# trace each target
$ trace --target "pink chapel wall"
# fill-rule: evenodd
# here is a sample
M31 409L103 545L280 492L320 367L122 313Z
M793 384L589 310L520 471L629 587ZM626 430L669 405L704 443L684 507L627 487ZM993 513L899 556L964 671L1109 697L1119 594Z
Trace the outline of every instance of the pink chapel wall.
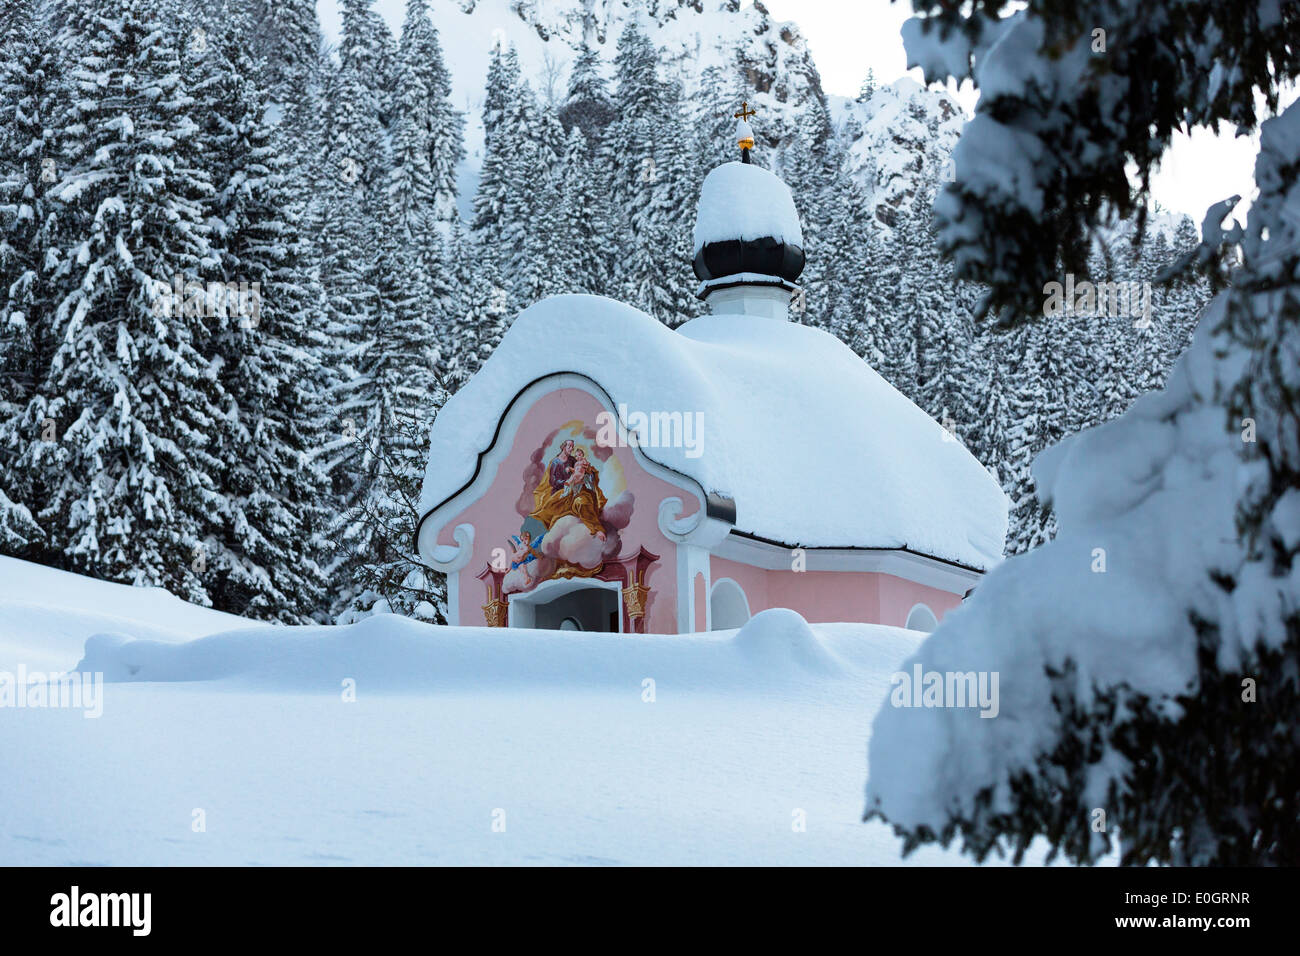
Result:
M467 522L475 527L474 555L459 576L460 622L467 626L484 626L488 623L482 608L488 599L486 582L476 577L492 560L494 548L506 548L508 535L518 533L528 502L526 485L536 485L539 451L560 439L559 431L581 427L581 442L606 460L594 462L603 484L608 479L610 458L616 462L625 490L631 494L630 508L614 510L627 520L618 530L617 557L625 557L643 547L660 558L647 567L643 584L649 589L643 631L653 633L677 632L676 545L658 530L658 504L666 497L680 497L688 515L699 507L693 495L645 470L630 448L602 449L595 440L603 404L582 389L558 388L539 397L524 414L508 452L486 492L445 523L437 543L452 545L454 527ZM939 618L962 601L959 595L886 574L866 572L766 570L712 555L710 573L712 585L725 577L733 580L744 590L752 615L771 607L790 607L812 622L858 621L903 626L913 606L924 603ZM690 583L697 590L697 627L702 629L707 598L701 578Z
M910 610L918 604L926 604L940 622L948 611L962 604L962 595L927 586L891 575L877 575L881 579L880 594L882 623L901 627L906 623Z
M645 470L630 447L602 448L596 441L603 403L579 388L560 388L540 396L524 414L509 450L486 492L445 523L437 543L454 545L452 534L457 524L470 523L476 530L471 561L459 574L460 624L472 626L488 624L481 606L488 600L486 582L476 577L492 560L494 549L507 547L509 535L518 534L526 515L520 509L531 508L533 490L546 466L545 452L566 436L577 434L576 442L590 450L601 486L609 499L605 512L614 519L606 533L619 535L615 557L628 556L642 547L659 558L646 568L643 584L649 589L642 631L654 633L674 633L677 629L676 546L658 528L658 506L665 497L677 497L683 501L683 515L693 514L700 506L693 495ZM620 502L613 492L620 483L631 499Z
M859 622L904 626L910 611L916 604L926 604L941 621L945 612L962 603L959 595L892 575L872 572L766 570L712 555L710 568L713 584L726 577L734 580L745 592L752 615L774 606L795 610L812 623Z

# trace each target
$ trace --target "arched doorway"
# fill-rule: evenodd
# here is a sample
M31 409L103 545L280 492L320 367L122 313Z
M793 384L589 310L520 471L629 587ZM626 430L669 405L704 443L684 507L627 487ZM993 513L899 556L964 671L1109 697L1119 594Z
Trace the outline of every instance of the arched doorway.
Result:
M600 632L620 632L622 619L621 590L617 583L593 579L565 579L544 582L530 592L510 595L508 606L509 626L513 627Z
M727 630L741 627L748 621L751 615L746 595L741 587L731 578L723 578L714 583L710 596L710 630Z

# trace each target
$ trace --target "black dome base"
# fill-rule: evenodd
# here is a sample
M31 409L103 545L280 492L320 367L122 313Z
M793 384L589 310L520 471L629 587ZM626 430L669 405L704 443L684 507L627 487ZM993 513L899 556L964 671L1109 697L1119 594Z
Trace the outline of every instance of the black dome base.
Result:
M769 236L753 240L727 240L705 244L693 259L693 268L696 275L702 282L747 273L780 277L792 283L796 281L804 269L806 257L802 248L796 244L779 241Z

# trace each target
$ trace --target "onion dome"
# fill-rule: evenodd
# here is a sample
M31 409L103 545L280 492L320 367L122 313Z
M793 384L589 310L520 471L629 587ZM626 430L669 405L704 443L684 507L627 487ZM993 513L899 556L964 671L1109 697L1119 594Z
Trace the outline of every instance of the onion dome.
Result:
M778 176L750 162L755 137L747 118L754 114L746 106L738 115L737 140L743 159L714 168L703 182L694 234L693 270L702 283L699 295L703 298L716 289L745 285L778 286L792 290L806 263L799 217L789 188Z

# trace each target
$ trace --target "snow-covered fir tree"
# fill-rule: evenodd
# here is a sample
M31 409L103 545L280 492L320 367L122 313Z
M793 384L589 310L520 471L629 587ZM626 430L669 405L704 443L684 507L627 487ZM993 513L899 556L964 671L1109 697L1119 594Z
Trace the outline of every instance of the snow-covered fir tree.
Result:
M600 143L606 129L616 116L617 111L610 97L599 51L584 39L570 73L566 98L559 115L566 129L579 128L590 143Z
M209 604L206 551L221 532L221 463L211 435L222 426L226 409L209 348L215 327L199 296L188 295L179 303L174 286L207 278L218 261L203 210L214 189L201 163L196 105L185 89L175 37L165 28L154 0L95 0L69 72L75 89L66 123L65 167L53 192L70 209L63 229L68 252L51 277L58 300L53 331L58 345L36 400L54 427L35 438L51 447L31 460L31 469L48 494L39 515L67 567L129 582L163 586L196 603Z
M456 168L464 156L462 116L451 103L451 80L445 65L437 33L430 19L426 0L408 0L394 68L396 84L392 94L392 123L398 131L395 138L405 137L405 149L423 148L422 168L427 166L429 198L434 223L446 224L456 216ZM413 164L416 158L411 156L403 160L395 156L395 168Z
M36 3L23 0L9 8L0 24L0 105L0 236L0 549L35 559L58 560L43 548L44 535L33 514L46 497L31 466L46 448L40 433L49 433L45 404L40 398L54 349L53 315L57 302L50 278L60 256L58 231L61 209L51 195L62 162L59 121L66 107L63 71L47 19Z
M313 89L320 83L320 52L323 41L314 0L255 0L246 15L256 26L255 30L241 37L246 43L250 37L262 40L256 49L267 68L267 85L273 98L284 105L287 117L296 124L300 113L311 105Z
M474 198L472 223L475 234L483 243L500 247L505 226L503 218L510 195L515 147L514 132L508 125L507 111L516 103L520 93L520 73L517 54L513 47L504 52L498 44L493 50L488 70L482 116L484 135L483 158L477 192Z
M200 137L205 145L203 159L214 190L207 212L217 263L213 271L225 285L223 321L214 328L205 352L217 370L224 392L225 426L214 435L221 443L214 451L224 464L220 479L222 534L208 546L208 590L215 604L258 617L300 622L320 613L325 582L318 560L327 508L327 478L313 460L326 428L316 355L321 344L313 323L321 292L312 279L308 244L300 232L287 186L287 160L266 117L270 91L257 85L258 65L250 56L243 41L250 27L246 15L226 10L224 30L212 31L207 44L186 50L185 62L197 101L202 103Z
M459 348L448 360L447 389L454 393L481 367L507 330L509 323L508 313L509 295L504 287L494 249L489 246L476 246L470 237L458 230L453 236L451 257L456 266L456 283L460 292L454 319L455 339Z
M566 291L605 294L610 292L618 251L616 222L599 178L595 160L596 152L580 126L575 125L570 132L561 166L560 232L557 244L563 251L560 260L566 271Z

